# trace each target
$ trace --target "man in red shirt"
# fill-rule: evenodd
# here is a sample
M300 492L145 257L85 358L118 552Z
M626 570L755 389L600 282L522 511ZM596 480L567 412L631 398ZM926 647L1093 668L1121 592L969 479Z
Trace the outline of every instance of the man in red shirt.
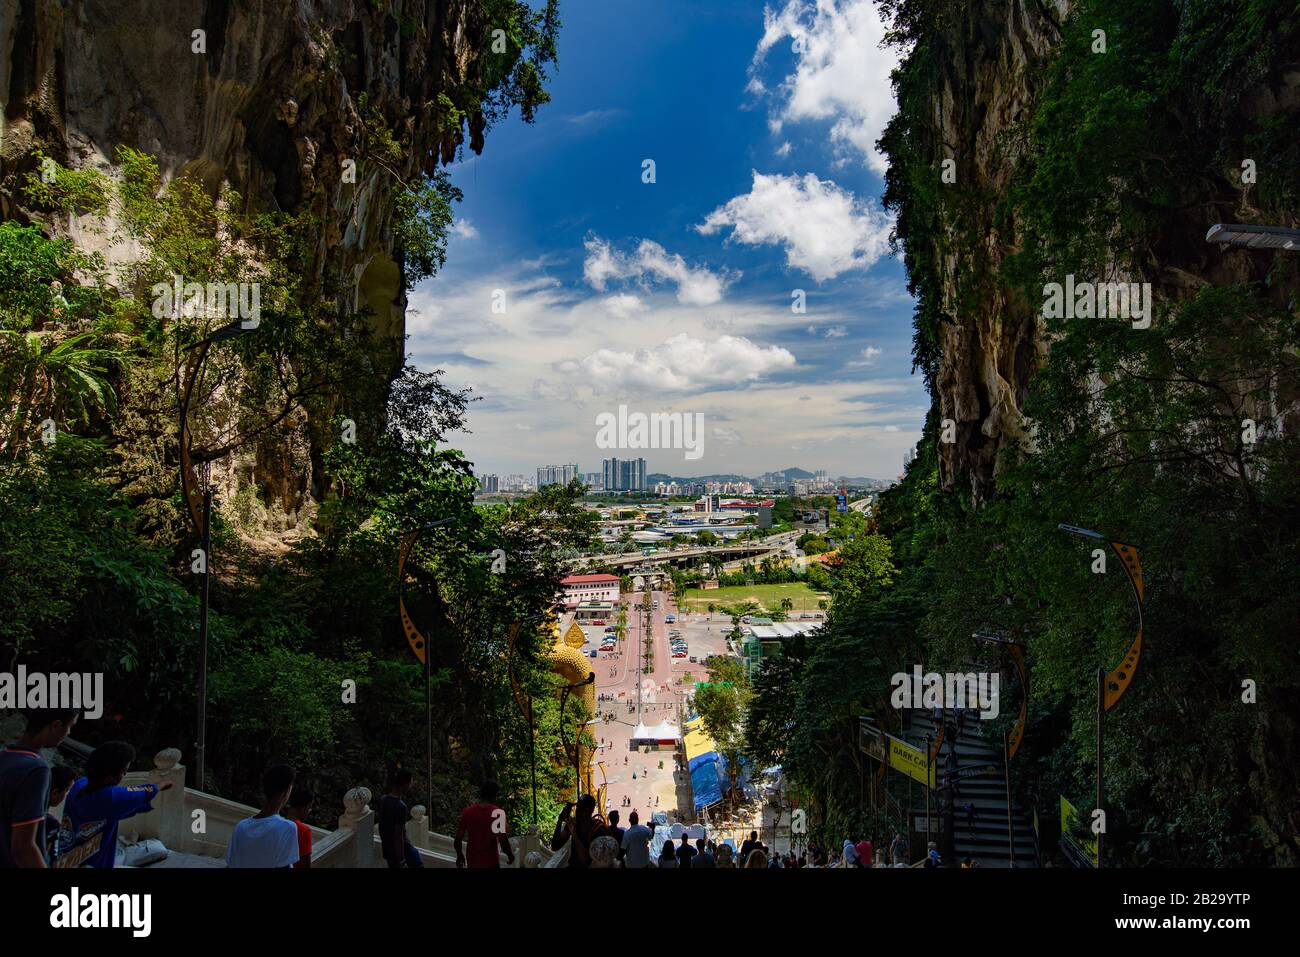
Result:
M859 861L859 867L865 868L872 867L874 863L873 858L873 844L869 837L865 836L856 844L856 849Z
M299 860L292 866L302 870L311 867L312 843L312 834L310 826L305 823L305 817L310 813L314 800L314 793L306 786L300 785L294 788L289 801L282 814L295 823L298 835Z
M457 857L457 866L475 869L500 867L498 849L505 854L509 863L514 864L514 854L507 837L507 824L506 813L494 803L499 789L496 781L485 781L480 788L479 801L465 808L461 814L454 843ZM462 846L462 840L467 837L468 849L467 854Z

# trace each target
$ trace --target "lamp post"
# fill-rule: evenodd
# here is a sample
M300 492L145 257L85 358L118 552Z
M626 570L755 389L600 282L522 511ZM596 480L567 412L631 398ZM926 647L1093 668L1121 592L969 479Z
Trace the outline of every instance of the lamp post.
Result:
M433 806L432 749L432 719L431 657L428 653L427 640L414 624L405 605L403 596L404 566L419 537L426 531L456 523L457 518L453 516L428 523L406 534L403 538L399 554L397 573L398 585L399 612L404 631L411 649L423 666L426 713L426 779L428 788L427 807L431 813Z
M1098 870L1103 866L1103 845L1105 826L1104 805L1104 724L1106 712L1112 709L1128 689L1138 667L1142 651L1144 627L1144 583L1137 548L1128 544L1108 539L1098 532L1060 523L1058 529L1074 534L1106 542L1119 557L1128 577L1137 607L1138 620L1136 634L1121 663L1112 670L1098 669L1096 693L1097 701L1096 726L1096 810L1103 812L1102 827L1096 832L1097 860ZM1264 227L1249 227L1253 229L1267 229Z
M193 454L191 450L192 433L189 426L188 417L195 385L212 343L227 340L256 328L257 322L248 325L241 321L236 321L218 329L187 348L179 412L180 428L179 437L181 485L192 529L201 542L202 572L200 596L199 649L197 676L197 699L195 761L195 788L202 790L205 777L207 681L209 647L208 626L210 591L211 542L210 527L212 496L210 484L210 460L204 460L204 478L201 494L194 473Z
M532 819L534 832L537 826L537 794L536 771L535 734L533 699L532 693L525 694L520 687L514 665L514 658L517 636L522 626L543 620L545 615L532 615L521 623L511 626L508 641L508 665L511 683L516 699L517 706L526 713L529 726L530 752L530 771L532 806Z
M575 799L581 796L581 761L580 738L582 726L575 721L575 731L573 748L575 775ZM561 732L563 736L563 725L567 698L572 691L595 682L596 676L594 671L589 673L585 679L566 685L562 690L560 709Z

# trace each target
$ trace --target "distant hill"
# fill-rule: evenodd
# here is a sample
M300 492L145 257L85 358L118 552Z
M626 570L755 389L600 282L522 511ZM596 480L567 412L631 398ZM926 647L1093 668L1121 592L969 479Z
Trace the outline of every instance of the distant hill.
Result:
M715 474L689 477L673 476L663 473L649 473L647 477L647 483L651 485L660 482L668 483L675 482L679 483L718 482L734 482L751 481L748 477L737 474Z
M649 473L646 482L652 487L659 482L685 484L707 482L754 482L754 477L736 474L713 474L697 476L676 476L665 473ZM888 487L894 481L863 477L843 477L844 484L855 487L878 488ZM793 466L770 474L783 476L786 482L798 479L812 479L815 473ZM836 482L840 481L839 477L833 477Z

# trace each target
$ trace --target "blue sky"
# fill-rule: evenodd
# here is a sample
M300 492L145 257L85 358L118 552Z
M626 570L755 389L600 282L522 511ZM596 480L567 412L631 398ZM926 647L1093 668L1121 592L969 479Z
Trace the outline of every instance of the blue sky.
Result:
M901 264L887 252L889 221L879 205L884 165L872 145L893 109L887 75L898 54L878 47L881 28L870 0L784 0L768 5L726 0L703 3L564 0L558 66L549 85L553 98L530 127L514 117L490 131L482 157L469 153L451 172L464 194L443 272L411 291L407 348L420 368L443 368L449 385L474 389L468 434L453 438L482 473L530 472L538 465L576 461L585 472L613 453L596 447L596 416L626 404L631 411L701 413L705 420L704 457L688 462L681 450L647 450L648 469L682 475L733 472L749 474L796 465L850 475L895 476L918 435L928 403L918 376L910 375L911 305ZM795 289L806 296L806 313L791 311ZM645 159L655 163L655 183L642 182Z

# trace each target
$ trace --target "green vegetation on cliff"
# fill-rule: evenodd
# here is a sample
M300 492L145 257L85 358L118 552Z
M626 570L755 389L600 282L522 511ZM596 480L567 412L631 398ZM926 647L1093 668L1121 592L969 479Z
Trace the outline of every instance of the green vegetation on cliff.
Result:
M886 185L917 306L914 360L932 386L943 361L939 328L962 317L943 315L942 259L956 256L962 289L946 290L963 311L978 311L983 288L1017 289L1036 310L1045 283L1110 271L1156 286L1156 310L1149 330L1120 319L1049 320L1043 333L1051 350L1033 377L1024 404L1034 439L1004 453L993 500L975 508L964 492L939 490L937 404L903 482L882 495L877 518L894 572L856 560L864 586L835 596L825 637L765 664L757 682L748 741L762 761L782 761L832 837L871 821L861 801L856 715L888 715L888 676L923 661L927 670L965 670L965 661L999 662L970 636L977 630L1004 631L1027 645L1031 691L1028 732L1011 774L1022 802L1050 821L1059 795L1086 801L1094 771L1095 671L1117 664L1137 625L1128 584L1113 555L1106 575L1092 574L1090 548L1056 529L1061 522L1093 528L1140 549L1146 584L1146 642L1137 681L1107 721L1108 858L1129 865L1291 865L1300 860L1295 802L1300 713L1294 640L1300 616L1300 444L1291 407L1300 393L1296 307L1300 260L1285 254L1222 253L1202 241L1207 223L1240 219L1294 225L1300 215L1295 115L1261 116L1260 94L1300 45L1300 13L1284 3L1091 0L1076 4L1043 74L1035 107L1005 138L1017 157L1013 182L999 196L940 183L941 139L932 107L964 6L901 0L891 4L897 38L913 45L896 75L900 110L881 141L892 162ZM981 236L960 227L972 205L992 209L1019 252L992 271ZM1107 33L1108 53L1091 52L1096 28ZM1240 182L1246 158L1254 160L1258 183ZM1006 703L992 734L1015 717Z

